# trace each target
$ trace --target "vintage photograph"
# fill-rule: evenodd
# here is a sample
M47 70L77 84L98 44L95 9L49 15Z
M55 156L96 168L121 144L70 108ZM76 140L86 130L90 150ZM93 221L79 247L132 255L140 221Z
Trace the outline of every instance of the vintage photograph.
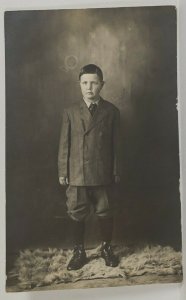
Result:
M6 11L4 16L5 34L6 124L6 292L55 290L162 283L174 283L182 281L182 255L179 148L177 78L177 12L175 6L151 6L147 7L131 7Z

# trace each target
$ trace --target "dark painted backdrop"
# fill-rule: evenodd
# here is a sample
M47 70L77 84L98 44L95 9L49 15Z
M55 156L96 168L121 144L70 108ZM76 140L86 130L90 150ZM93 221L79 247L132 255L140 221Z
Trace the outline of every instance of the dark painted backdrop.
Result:
M64 107L81 98L78 82L79 67L89 63L98 64L103 70L105 81L102 96L116 105L121 110L122 126L122 163L123 169L122 180L115 193L115 199L118 209L114 233L114 241L126 243L144 241L168 244L180 247L180 210L179 187L179 165L177 104L176 41L176 11L174 7L146 7L142 8L122 8L44 11L28 11L6 12L5 17L6 74L6 156L7 198L7 248L10 252L22 247L33 246L71 246L69 221L66 213L65 196L65 189L58 184L57 159L62 112ZM92 215L88 221L86 236L87 246L93 246L99 242L99 234L96 221Z

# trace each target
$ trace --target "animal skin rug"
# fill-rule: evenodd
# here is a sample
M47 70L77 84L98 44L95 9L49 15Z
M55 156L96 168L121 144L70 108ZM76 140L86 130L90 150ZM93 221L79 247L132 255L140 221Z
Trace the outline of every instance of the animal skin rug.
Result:
M32 251L27 249L20 252L19 256L16 260L14 268L8 276L17 277L19 284L18 283L20 289L31 289L31 288L59 283L75 282L79 280L105 278L127 278L135 276L140 276L145 274L168 275L182 275L181 252L177 252L170 247L154 246L147 246L140 248L133 249L119 246L114 247L114 252L119 256L120 262L117 268L106 267L104 261L100 256L100 245L98 248L85 251L87 252L88 262L82 269L75 271L67 271L66 267L72 254L72 250L52 249L50 248L45 250L37 249Z

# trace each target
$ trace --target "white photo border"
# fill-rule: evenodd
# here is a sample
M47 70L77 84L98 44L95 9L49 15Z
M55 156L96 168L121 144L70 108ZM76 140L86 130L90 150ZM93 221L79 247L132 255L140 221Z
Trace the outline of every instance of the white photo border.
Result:
M124 287L84 289L85 290L69 290L36 292L6 293L5 287L6 283L5 266L6 258L5 254L6 246L6 234L5 230L6 226L5 214L6 204L5 181L5 60L4 37L4 11L27 10L32 10L78 8L126 7L147 6L160 6L173 5L177 6L178 16L178 106L179 128L180 162L181 175L180 180L180 187L182 207L182 225L183 247L183 259L184 271L186 268L186 223L183 216L186 216L186 202L185 198L186 192L186 160L184 156L186 152L186 120L186 105L184 99L186 96L186 36L185 32L186 24L186 4L185 0L162 0L124 0L120 1L86 0L44 0L33 0L29 1L23 0L0 0L0 91L0 135L1 139L0 148L0 237L0 299L5 300L47 300L71 299L81 300L86 299L118 300L122 299L131 300L184 300L186 293L186 284L185 275L183 284L178 283L170 284L157 284L140 286Z

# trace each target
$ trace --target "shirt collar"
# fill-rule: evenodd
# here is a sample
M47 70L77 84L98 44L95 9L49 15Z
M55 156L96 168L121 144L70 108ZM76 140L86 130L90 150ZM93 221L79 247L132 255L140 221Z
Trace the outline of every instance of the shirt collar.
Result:
M100 100L100 98L94 102L93 102L90 100L83 98L83 99L87 106L89 108L92 103L98 105L98 104Z

